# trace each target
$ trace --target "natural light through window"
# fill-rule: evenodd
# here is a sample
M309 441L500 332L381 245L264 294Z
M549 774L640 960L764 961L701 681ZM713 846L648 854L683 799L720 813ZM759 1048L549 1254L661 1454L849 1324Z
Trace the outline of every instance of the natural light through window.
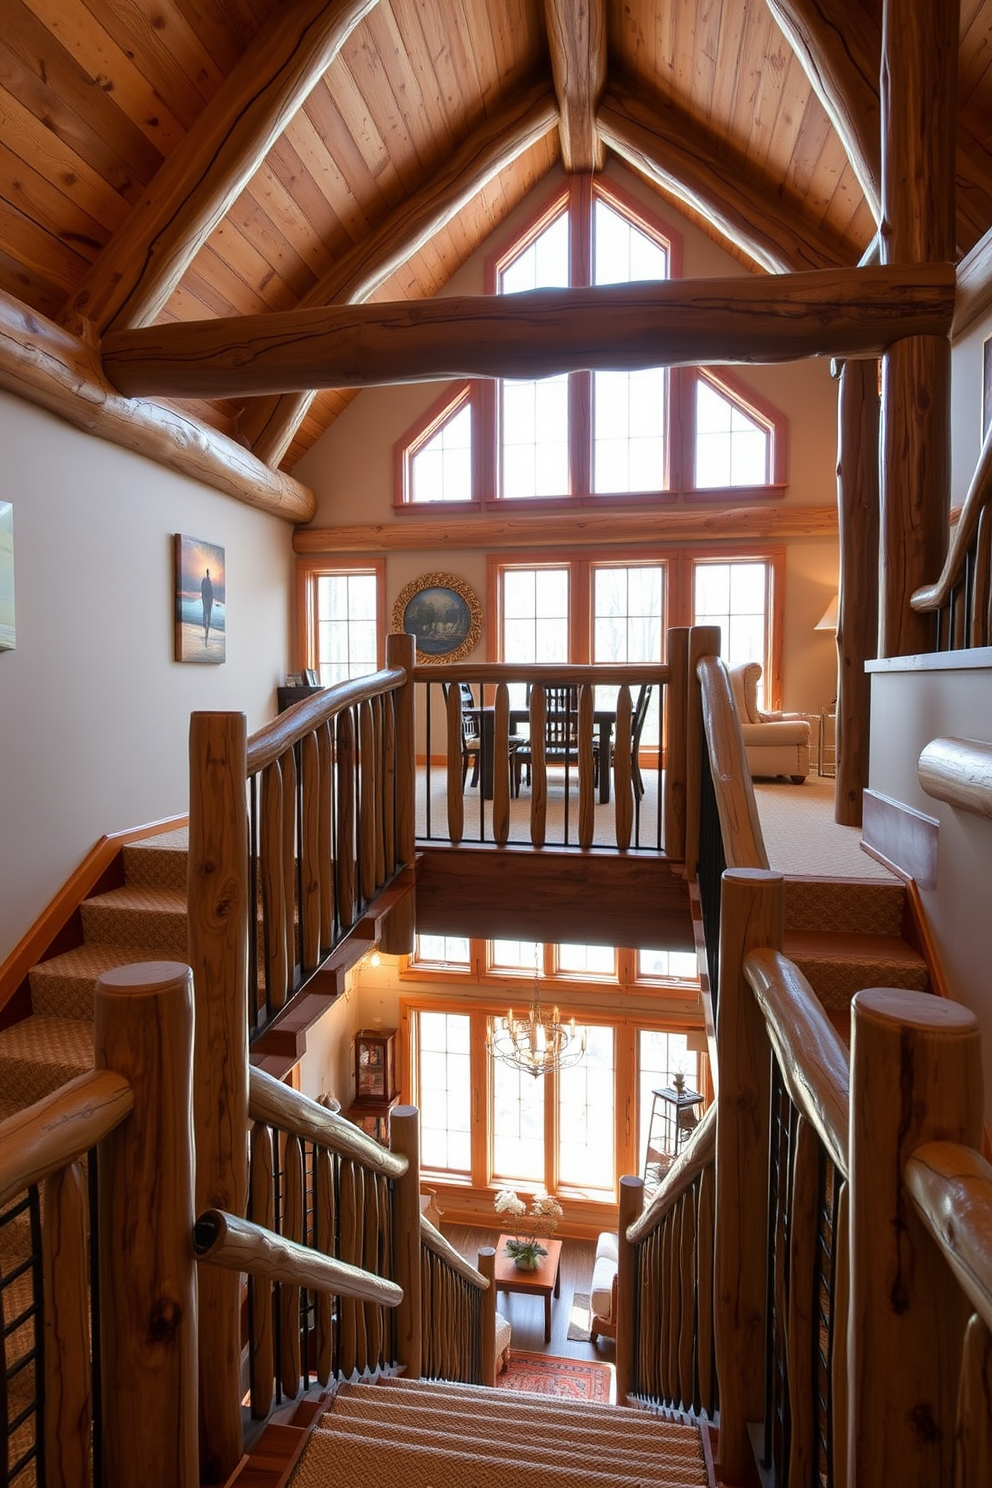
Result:
M462 966L467 967L470 963L470 943L468 938L462 937L435 936L421 934L417 936L414 962L457 967Z
M749 416L738 404L700 376L696 380L696 439L695 484L699 489L722 488L768 484L769 479L770 451L771 441L768 429Z
M640 1172L644 1173L644 1168L654 1091L672 1086L676 1073L684 1073L687 1087L698 1090L698 1069L697 1056L688 1050L686 1036L682 1034L641 1030L639 1037L639 1103L638 1122L640 1162Z
M721 629L721 655L729 666L754 659L765 664L767 642L768 563L737 561L725 563L698 562L694 570L694 623L698 625L719 625Z
M492 1101L493 1177L498 1180L521 1181L542 1185L545 1180L544 1106L545 1081L492 1059Z
M612 1190L615 1182L614 1059L614 1033L612 1028L592 1026L586 1028L587 1042L586 1055L580 1063L560 1073L558 1080L558 1170L560 1183L574 1188Z
M469 501L472 497L472 430L471 405L467 401L410 458L411 499L414 503Z
M418 1020L419 1069L418 1074L418 1103L420 1111L421 1158L424 1168L466 1173L471 1172L471 1144L470 1121L471 1110L470 1019L469 1015L422 1011Z
M653 979L698 982L698 968L695 952L680 952L642 949L637 952L637 975L639 979Z
M375 574L341 573L319 575L316 582L318 667L321 685L327 686L375 671L377 667L377 579Z

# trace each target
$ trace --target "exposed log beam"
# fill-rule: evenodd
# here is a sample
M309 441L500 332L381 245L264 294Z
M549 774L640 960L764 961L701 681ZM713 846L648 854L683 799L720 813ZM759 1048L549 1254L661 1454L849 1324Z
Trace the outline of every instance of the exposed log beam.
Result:
M418 520L325 528L298 528L293 537L294 550L301 555L352 552L450 551L472 548L537 547L627 545L642 543L780 539L837 535L837 511L833 506L751 505L729 509L696 508L691 510L661 509L649 512L619 511L611 510L570 510L534 515L516 514L494 517L480 514L455 518L422 517Z
M310 490L284 473L272 471L232 440L183 413L151 403L122 398L103 376L98 351L84 339L56 325L0 290L0 388L51 411L82 431L152 459L181 475L195 479L246 504L295 523L313 520L317 501Z
M276 10L203 111L192 128L162 166L139 201L95 261L70 303L69 313L84 315L100 330L149 324L162 308L194 256L247 183L356 26L378 1L374 0L293 0Z
M637 283L577 289L550 289L503 297L458 297L318 309L155 326L110 334L104 342L104 370L124 394L215 398L313 387L357 387L476 376L532 378L576 370L631 369L659 366L790 361L815 356L873 356L906 336L946 337L954 307L954 267L949 264L914 267L849 268L785 275Z
M571 173L597 171L603 168L605 152L596 127L596 110L606 84L607 56L605 0L545 0L545 13L553 77L560 110L559 130L564 168Z
M992 229L990 229L960 262L957 271L957 297L952 330L952 337L961 336L992 304Z
M621 157L673 197L699 212L720 234L743 250L757 264L771 273L838 266L843 260L836 242L823 236L772 188L753 182L743 158L729 158L725 147L718 151L698 126L670 106L663 116L631 92L613 82L601 103L597 117L601 138Z
M879 73L881 52L881 28L856 0L766 0L766 4L798 58L837 132L866 195L876 221L880 219L881 181Z
M953 257L955 246L955 129L959 36L959 0L884 0L881 83L882 119L882 218L880 230L883 263L930 265ZM939 571L947 546L950 497L950 341L924 332L888 348L882 365L879 654L884 657L916 654L932 649L931 617L911 609L911 594Z
M300 308L338 303L360 303L374 293L394 271L435 234L503 169L510 165L557 124L557 109L551 89L544 82L522 91L496 111L419 190L401 204L373 232L336 261L300 302ZM245 409L237 433L258 457L275 466L283 458L316 393L312 390L260 401Z

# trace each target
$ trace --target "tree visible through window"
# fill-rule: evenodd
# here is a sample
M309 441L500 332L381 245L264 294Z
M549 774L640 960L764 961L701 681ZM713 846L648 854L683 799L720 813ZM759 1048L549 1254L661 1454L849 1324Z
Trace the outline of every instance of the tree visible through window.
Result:
M316 581L316 628L317 662L321 684L327 686L375 671L377 667L377 604L378 582L376 573L342 572L319 574Z

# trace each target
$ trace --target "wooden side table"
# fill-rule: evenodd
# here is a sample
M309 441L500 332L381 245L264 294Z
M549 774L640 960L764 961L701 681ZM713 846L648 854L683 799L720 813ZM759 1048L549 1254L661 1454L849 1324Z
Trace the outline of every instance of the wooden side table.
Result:
M549 1253L540 1259L538 1267L533 1271L520 1270L505 1252L506 1242L516 1237L502 1233L499 1238L495 1263L495 1283L497 1291L543 1296L545 1309L545 1343L551 1342L551 1311L552 1295L557 1299L560 1295L560 1263L562 1242L551 1238L542 1238L540 1242Z

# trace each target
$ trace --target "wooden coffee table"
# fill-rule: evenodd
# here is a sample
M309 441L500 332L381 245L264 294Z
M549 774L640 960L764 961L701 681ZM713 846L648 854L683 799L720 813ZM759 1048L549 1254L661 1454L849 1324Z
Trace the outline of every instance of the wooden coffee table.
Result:
M495 1281L497 1291L543 1296L545 1309L545 1343L551 1342L551 1309L552 1295L557 1299L560 1294L560 1263L562 1242L551 1238L540 1240L549 1254L540 1258L539 1266L533 1271L520 1270L505 1252L506 1243L515 1236L500 1234L495 1263Z

